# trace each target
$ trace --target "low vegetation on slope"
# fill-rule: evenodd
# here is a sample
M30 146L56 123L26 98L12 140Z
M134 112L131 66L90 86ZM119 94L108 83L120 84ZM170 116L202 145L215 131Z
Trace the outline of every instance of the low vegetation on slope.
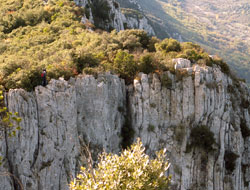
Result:
M249 17L250 13L250 6L249 1L241 0L236 1L232 0L223 1L213 0L202 0L198 1L188 0L138 0L139 3L144 11L147 12L149 17L153 20L157 19L159 23L162 23L162 27L172 36L177 39L181 36L184 41L188 40L199 44L213 54L217 54L227 61L237 72L240 76L246 78L249 83L250 81L250 68L249 70L250 58L250 21Z
M127 30L118 32L114 31L110 33L98 30L96 32L86 29L86 26L80 22L85 9L76 6L74 2L69 0L51 0L46 3L44 1L34 0L21 1L17 0L8 1L0 0L1 4L0 11L0 84L7 89L14 88L23 88L31 91L35 86L42 84L40 74L43 68L47 68L47 73L48 79L63 77L67 79L82 73L93 74L104 71L111 71L121 76L128 83L140 72L148 73L153 72L161 73L168 70L173 70L172 58L180 57L189 59L193 62L196 62L210 66L215 63L221 66L224 73L231 73L228 67L221 59L213 59L199 46L188 42L182 43L172 39L166 39L162 41L154 37L148 36L144 31L138 30Z

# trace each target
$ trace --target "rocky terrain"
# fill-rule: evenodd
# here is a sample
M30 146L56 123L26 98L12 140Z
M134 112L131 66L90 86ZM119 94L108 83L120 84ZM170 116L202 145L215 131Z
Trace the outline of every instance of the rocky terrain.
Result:
M88 17L87 19L99 28L109 31L113 29L115 29L118 31L126 29L142 29L146 31L151 35L155 35L155 33L152 27L148 22L147 18L143 15L141 15L138 17L137 13L133 12L132 14L125 14L127 13L121 11L120 6L116 1L112 0L101 0L95 1L79 0L75 0L76 4L85 8L89 12ZM83 21L86 22L85 18Z
M13 89L5 94L6 104L10 112L18 112L21 119L21 129L16 136L11 138L6 135L0 141L0 155L3 159L0 169L0 189L9 190L17 190L21 189L30 190L69 190L68 184L77 176L81 165L86 165L89 159L86 147L88 147L95 162L99 153L104 151L117 153L140 137L146 148L147 153L153 158L155 151L166 147L171 165L168 174L172 175L171 189L176 190L250 190L250 184L250 102L249 89L246 85L231 74L225 65L213 64L206 66L194 64L187 60L179 58L173 60L174 67L167 69L161 73L147 74L140 73L130 84L116 75L109 73L101 73L94 75L79 75L75 78L54 80L52 78L46 87L38 86L30 92L20 89ZM127 28L138 28L146 30L152 35L157 33L150 25L144 13L140 12L143 8L135 0L128 1L125 9L121 9L118 3L112 0L89 1L85 0L74 0L79 5L84 7L84 16L82 22L90 22L97 28L109 31L114 29L118 31ZM181 38L180 34L173 31L169 33L177 38ZM15 72L22 76L19 68L15 68ZM160 7L151 6L156 10ZM86 29L90 32L94 32L90 29Z
M172 189L191 190L205 189L210 190L248 190L250 186L250 156L249 145L250 141L249 90L244 83L235 81L220 71L220 68L216 66L210 67L195 65L184 59L175 59L175 74L167 72L161 78L156 74L142 74L130 85L126 85L123 79L109 73L99 74L97 78L89 75L73 78L68 81L62 80L53 80L45 87L37 86L34 92L27 92L21 89L10 90L6 97L8 107L10 111L17 112L22 118L21 129L15 138L4 137L1 141L1 154L4 159L0 171L12 173L15 177L6 175L0 177L0 189L10 190L22 189L57 190L69 189L67 185L76 175L81 165L87 161L83 150L84 144L89 146L94 158L103 150L118 153L124 145L135 141L137 137L141 138L149 154L153 156L153 152L162 148L167 148L171 166L169 172L172 176ZM201 131L200 137L208 146L200 146L192 135L192 130L200 126L205 126L209 130ZM211 131L216 142L208 143L206 138L211 135Z

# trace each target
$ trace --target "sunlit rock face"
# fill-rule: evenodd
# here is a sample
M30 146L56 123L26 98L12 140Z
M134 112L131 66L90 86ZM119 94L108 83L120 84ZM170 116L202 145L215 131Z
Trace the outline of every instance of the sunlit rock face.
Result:
M1 170L14 174L21 182L24 189L43 189L54 190L69 189L68 185L72 179L78 172L84 158L83 150L85 146L89 146L93 155L105 150L119 153L121 138L121 128L124 121L124 116L118 110L119 107L123 107L126 101L125 96L125 86L124 81L113 75L106 74L97 78L90 76L82 78L73 79L68 82L63 80L53 80L45 88L41 86L37 87L35 91L30 93L20 89L14 90L10 90L7 97L9 110L13 112L18 112L22 120L21 125L22 129L18 133L15 138L7 138L1 140L1 154L4 158ZM19 185L18 181L12 179L8 176L1 177L0 189L18 189Z
M77 174L81 165L87 162L84 152L84 147L88 146L95 160L100 152L104 151L117 153L122 150L122 146L127 140L135 141L139 136L146 147L147 153L153 156L155 151L166 147L171 164L169 172L172 176L172 189L191 190L249 190L250 174L250 143L249 90L244 83L235 81L221 71L218 66L210 67L194 65L187 60L179 59L175 61L175 74L168 71L161 76L154 74L145 75L141 72L131 85L125 85L124 80L115 75L107 74L99 74L96 78L87 75L66 81L62 79L58 80L53 80L45 87L37 86L34 92L27 92L21 89L10 90L6 96L9 110L15 112L17 111L22 118L21 129L14 138L6 137L0 141L1 147L0 151L4 161L0 171L13 174L15 178L5 175L0 177L0 189L12 190L17 189L22 185L24 189L69 190L68 184ZM206 126L214 136L215 143L206 147L192 144L195 140L191 133L193 129L200 126ZM200 145L207 140L208 133L202 133ZM135 133L127 133L128 129Z

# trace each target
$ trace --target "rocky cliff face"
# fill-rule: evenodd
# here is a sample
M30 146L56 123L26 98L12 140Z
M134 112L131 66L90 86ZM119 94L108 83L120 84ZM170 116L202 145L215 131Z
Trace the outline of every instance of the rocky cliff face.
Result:
M179 69L183 71L187 71L186 75L179 78L178 75L172 75L168 73L169 77L172 81L172 85L167 88L163 87L157 75L148 76L143 74L140 81L135 81L133 87L130 91L130 100L132 125L136 132L136 136L140 136L150 153L160 148L166 147L168 149L171 162L173 167L169 171L173 174L174 188L183 190L192 189L206 189L211 190L224 189L245 190L250 188L249 183L249 137L245 135L246 131L242 128L246 127L249 131L250 124L249 117L249 94L248 90L244 85L237 89L230 78L225 75L217 68L203 68L199 66L193 66L193 68ZM190 133L194 127L200 125L206 125L214 134L216 141L215 150L210 152L195 146L188 151L191 140ZM205 142L205 134L203 133ZM231 164L234 167L230 168ZM235 154L235 161L233 158Z
M79 168L82 157L83 145L89 145L94 155L104 149L110 151L118 152L120 150L121 132L124 117L121 113L117 111L119 107L123 107L126 101L125 96L126 95L124 81L115 76L109 75L101 76L97 79L91 76L74 80L67 82L63 80L56 81L52 80L50 84L45 88L41 87L37 87L35 91L30 93L23 90L11 90L8 94L8 107L13 112L18 111L22 119L22 130L18 133L16 138L10 138L6 137L1 143L1 153L4 158L3 166L1 172L9 172L16 175L23 185L23 189L28 190L40 189L41 190L59 190L68 189L68 184L75 176ZM16 189L20 189L17 179L13 180L10 176L0 177L0 189L11 190Z
M124 26L125 28L136 29L141 29L147 31L149 35L156 35L156 34L152 26L150 25L148 20L143 11L141 7L136 0L131 0L125 1L121 0L117 0L120 4L122 8L122 12L124 15L124 22L123 20Z
M83 22L87 22L89 21L99 28L109 31L115 29L118 31L126 29L142 29L146 31L151 35L155 35L153 28L149 25L148 21L145 16L143 16L137 17L137 14L132 14L126 15L128 14L123 14L120 8L120 6L116 1L112 0L74 0L76 4L85 8L85 11L87 16L83 18Z
M125 28L130 29L139 29L147 31L148 34L151 35L155 35L155 32L151 25L148 22L147 18L143 15L140 12L139 14L134 12L127 14L127 10L125 9L123 9L124 17L125 18L123 22L124 22L124 24Z
M235 82L217 67L201 67L197 65L191 65L189 61L181 59L176 59L176 74L166 72L161 78L156 74L145 75L141 74L132 85L126 86L123 80L114 75L106 74L100 75L96 78L91 76L79 77L70 81L58 80L52 80L46 88L40 86L33 92L29 92L19 89L10 91L7 95L7 100L10 111L17 111L22 118L22 129L14 139L6 137L0 141L1 145L1 154L4 158L1 172L10 172L15 178L8 175L0 176L0 188L5 190L20 189L21 183L24 189L57 190L68 189L67 183L76 176L80 166L85 160L83 146L88 144L94 157L102 150L117 152L121 151L121 145L130 140L134 141L137 137L141 138L149 154L162 148L167 148L169 157L172 165L169 171L172 176L172 189L189 190L205 190L248 190L250 186L250 123L249 90L242 82ZM216 143L212 144L212 151L207 148L192 144L194 140L191 134L194 128L205 125L214 135ZM125 128L135 131L133 136L123 132ZM202 139L206 140L206 133L202 133Z

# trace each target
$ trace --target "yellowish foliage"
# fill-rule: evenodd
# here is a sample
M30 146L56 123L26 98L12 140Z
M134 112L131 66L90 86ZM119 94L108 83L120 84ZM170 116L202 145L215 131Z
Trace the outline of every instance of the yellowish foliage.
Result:
M71 182L70 187L71 190L137 190L164 190L168 189L170 177L166 176L166 173L170 165L166 158L165 150L162 150L156 153L156 158L152 159L145 153L145 149L142 144L139 138L136 143L131 146L131 148L122 152L121 155L102 153L99 160L99 163L95 169L88 169L84 167L81 167L81 173Z
M3 91L0 91L0 126L0 132L1 134L0 139L4 133L5 131L11 138L11 136L15 136L16 132L16 131L21 129L20 127L20 123L22 119L19 117L17 112L13 113L8 111L7 107L4 104L4 98Z

